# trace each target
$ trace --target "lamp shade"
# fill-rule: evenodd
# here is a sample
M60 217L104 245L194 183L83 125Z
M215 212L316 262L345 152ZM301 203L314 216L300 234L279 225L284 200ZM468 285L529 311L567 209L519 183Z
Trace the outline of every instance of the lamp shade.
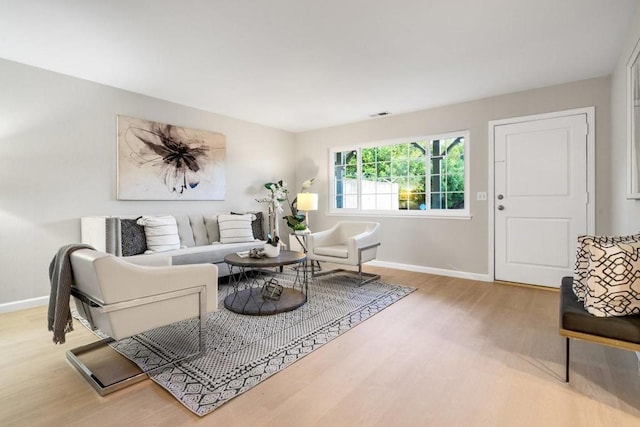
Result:
M301 211L314 211L318 209L318 193L297 193L297 209Z

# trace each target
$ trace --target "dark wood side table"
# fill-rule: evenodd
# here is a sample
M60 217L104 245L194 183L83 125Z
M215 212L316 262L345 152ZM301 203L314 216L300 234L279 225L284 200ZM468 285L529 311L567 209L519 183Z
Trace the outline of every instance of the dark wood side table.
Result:
M279 257L269 258L259 258L241 257L235 253L226 256L224 261L228 264L232 282L233 290L224 300L224 306L229 310L240 314L255 315L269 315L294 310L306 303L308 290L308 276L305 268L295 269L295 278L292 284L288 284L282 288L282 292L278 299L265 298L262 293L264 285L273 279L277 281L278 275L274 270L269 271L265 269L281 267L288 265L305 264L306 256L303 252L285 251L280 252Z

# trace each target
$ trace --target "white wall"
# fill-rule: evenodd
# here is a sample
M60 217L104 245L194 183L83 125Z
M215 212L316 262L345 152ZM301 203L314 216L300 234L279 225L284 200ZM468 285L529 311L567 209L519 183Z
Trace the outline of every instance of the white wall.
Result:
M0 60L0 184L0 312L3 304L47 296L49 286L46 268L58 246L79 240L79 217L86 215L207 212L262 208L253 199L264 194L262 184L268 180L286 179L294 192L304 179L317 177L312 190L320 193L320 211L310 213L313 229L325 229L342 217L327 217L328 148L354 143L467 129L471 130L471 220L383 218L383 242L378 259L385 262L483 275L488 273L487 203L475 200L476 191L487 191L488 179L487 121L589 106L596 106L596 166L597 170L596 231L600 233L640 228L640 202L624 201L624 168L625 148L623 91L624 73L619 63L613 79L599 78L346 125L302 133L297 135L178 105L7 61ZM227 136L227 200L223 202L137 202L116 200L116 118L117 113L172 124L221 132ZM611 143L611 101L614 105L613 147ZM631 35L626 49L630 51L637 35ZM636 15L635 34L640 26Z
M611 104L612 114L611 165L612 175L610 192L611 192L612 211L611 220L612 225L611 232L617 234L640 233L640 200L626 200L627 146L627 83L626 64L636 44L640 38L640 7L638 7L632 24L612 76Z
M263 182L280 179L293 183L294 171L291 160L294 144L294 134L178 105L7 61L0 60L0 234L0 312L3 304L45 296L49 293L48 265L59 246L80 240L79 217L89 215L176 213L201 213L234 210L263 210L264 206L254 201L255 197L264 195ZM227 136L227 201L180 201L176 202L116 201L116 114L122 114L177 125L220 132Z
M404 264L421 271L433 271L446 270L465 273L470 277L484 278L488 273L488 222L487 201L475 201L476 192L488 190L488 121L507 118L592 106L596 107L596 231L609 229L610 183L610 78L604 77L517 93L411 113L375 119L352 124L297 134L297 176L299 181L317 175L313 190L319 193L319 211L310 213L313 229L323 229L346 217L326 215L328 208L328 149L335 146L405 137L412 137L470 129L471 220L420 218L376 218L382 225L382 245L379 251L378 260L390 263Z

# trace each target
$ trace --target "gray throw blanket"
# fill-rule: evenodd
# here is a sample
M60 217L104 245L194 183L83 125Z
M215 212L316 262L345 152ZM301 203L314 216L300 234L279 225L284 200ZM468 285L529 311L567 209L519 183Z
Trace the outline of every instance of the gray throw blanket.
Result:
M73 275L69 255L74 251L80 249L90 249L95 250L93 247L85 244L72 244L61 247L51 262L49 268L49 276L51 285L51 289L48 310L48 330L53 332L53 343L65 343L65 333L73 330L70 308L70 298L71 288L74 283Z

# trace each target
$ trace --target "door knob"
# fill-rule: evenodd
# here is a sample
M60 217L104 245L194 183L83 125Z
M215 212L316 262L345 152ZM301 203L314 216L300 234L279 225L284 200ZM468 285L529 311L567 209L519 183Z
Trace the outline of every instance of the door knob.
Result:
M500 205L496 208L501 211L504 210L504 206L502 205Z

